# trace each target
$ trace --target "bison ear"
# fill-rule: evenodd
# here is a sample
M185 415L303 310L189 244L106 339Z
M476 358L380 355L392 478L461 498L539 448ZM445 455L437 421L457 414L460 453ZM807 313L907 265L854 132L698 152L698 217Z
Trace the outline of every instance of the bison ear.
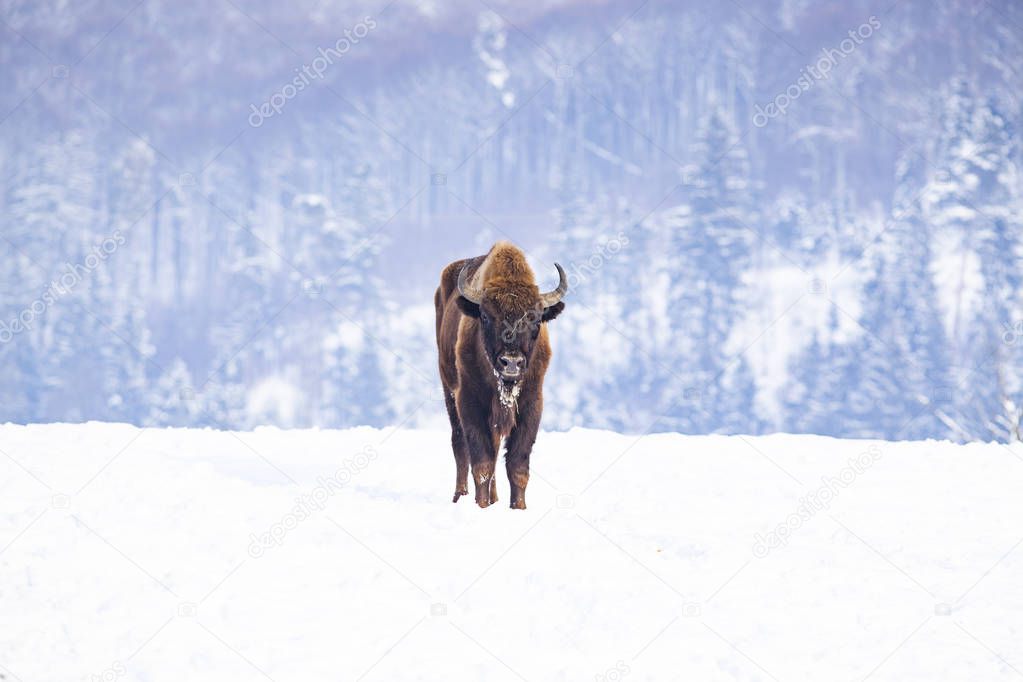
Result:
M555 318L563 311L565 306L564 302L559 302L544 309L541 319L542 322L547 322Z
M456 304L464 315L474 318L480 318L480 308L479 304L474 303L460 295L456 297Z

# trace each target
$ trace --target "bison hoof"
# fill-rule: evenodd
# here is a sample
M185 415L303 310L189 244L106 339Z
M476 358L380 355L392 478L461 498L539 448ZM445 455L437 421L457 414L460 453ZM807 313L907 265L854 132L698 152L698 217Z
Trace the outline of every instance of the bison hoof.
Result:
M526 509L526 505L524 500L513 500L510 505L510 509Z
M452 503L457 503L460 497L467 494L467 490L456 490L452 499Z

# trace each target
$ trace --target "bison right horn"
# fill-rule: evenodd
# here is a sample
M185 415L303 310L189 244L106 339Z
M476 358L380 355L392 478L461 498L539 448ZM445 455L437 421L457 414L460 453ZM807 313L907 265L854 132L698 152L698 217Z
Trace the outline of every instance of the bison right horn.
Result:
M477 305L481 303L483 295L481 291L468 283L468 273L469 263L467 262L461 269L458 277L457 286L458 290L462 297Z
M555 290L541 294L541 303L544 308L550 307L558 303L568 291L568 283L566 274L561 265L555 262L555 266L559 274L559 284Z

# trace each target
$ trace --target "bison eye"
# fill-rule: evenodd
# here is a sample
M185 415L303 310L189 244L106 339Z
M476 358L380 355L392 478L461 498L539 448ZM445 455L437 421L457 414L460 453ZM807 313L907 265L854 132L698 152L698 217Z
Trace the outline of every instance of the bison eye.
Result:
M483 324L488 324L490 320L487 314L486 313L481 311L480 316L480 318Z

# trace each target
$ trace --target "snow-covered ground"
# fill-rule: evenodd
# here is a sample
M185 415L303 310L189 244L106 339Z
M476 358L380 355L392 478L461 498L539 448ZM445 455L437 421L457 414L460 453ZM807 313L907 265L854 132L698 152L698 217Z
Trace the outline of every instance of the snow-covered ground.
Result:
M526 512L511 512L502 467L498 505L482 511L467 498L452 506L453 462L445 431L386 430L226 432L148 429L93 423L0 428L0 673L23 682L58 680L488 680L997 680L1023 677L1023 450L1019 446L843 441L811 436L728 437L632 436L585 430L539 435Z

